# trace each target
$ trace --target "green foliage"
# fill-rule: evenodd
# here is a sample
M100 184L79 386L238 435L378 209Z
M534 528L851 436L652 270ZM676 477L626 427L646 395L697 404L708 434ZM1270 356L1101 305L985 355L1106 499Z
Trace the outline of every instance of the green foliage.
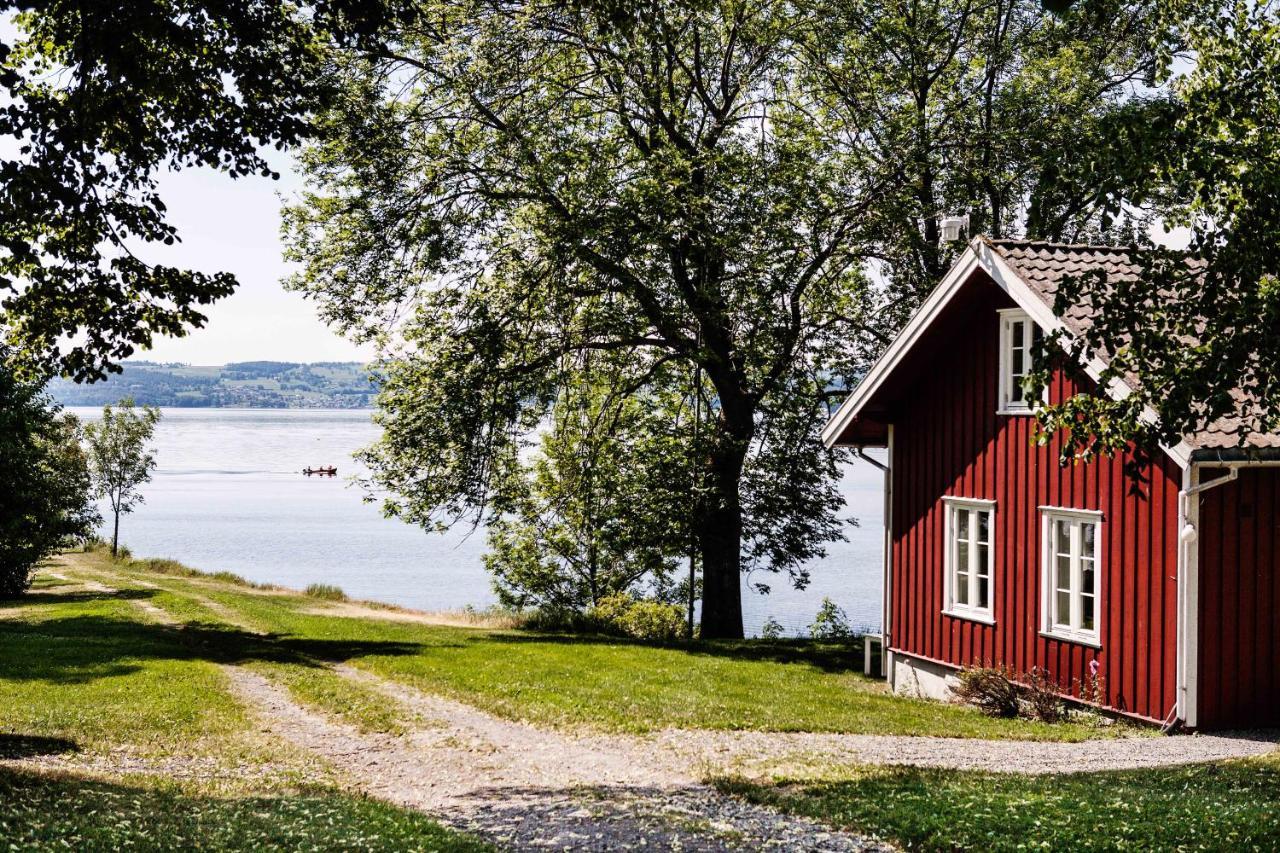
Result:
M668 407L680 404L669 397L615 397L599 376L608 366L595 364L592 375L567 388L553 410L552 421L542 433L537 454L516 463L494 502L495 517L488 527L489 552L484 558L500 602L507 607L580 612L614 594L670 595L677 560L689 552L690 538L684 516L690 488L690 465L685 450L687 419L669 415Z
M188 0L162 4L129 0L90 10L76 2L2 3L18 27L14 41L0 44L0 83L9 106L0 118L0 137L8 141L0 165L0 222L4 222L4 252L0 254L0 326L23 365L41 373L66 372L81 378L97 378L157 335L177 335L204 322L201 307L234 291L232 275L184 270L142 259L148 248L173 245L179 238L157 193L157 171L195 165L215 168L235 176L254 174L276 177L258 147L295 144L307 130L306 114L319 96L320 43L310 22L290 6L264 0L217 4ZM334 4L325 2L317 19L327 19Z
M1177 446L1184 437L1216 425L1228 446L1245 444L1251 434L1280 432L1280 292L1275 285L1276 258L1280 253L1280 62L1280 19L1274 5L1232 1L1225 3L1175 3L1159 6L1159 19L1195 59L1189 70L1166 59L1158 79L1172 92L1165 115L1155 122L1135 115L1116 146L1138 139L1144 156L1119 169L1109 205L1143 210L1167 227L1187 229L1190 244L1186 252L1160 250L1139 234L1132 251L1142 273L1132 280L1108 281L1101 275L1080 276L1058 292L1058 308L1089 301L1096 307L1094 324L1071 347L1068 364L1078 369L1097 355L1109 362L1096 387L1122 382L1135 388L1124 400L1111 400L1102 392L1085 393L1048 408L1040 415L1045 430L1065 433L1064 460L1124 450L1134 441L1149 452L1159 445ZM1047 341L1053 352L1067 342L1058 338Z
M325 600L336 601L348 601L348 597L342 589L338 586L316 583L312 583L306 587L304 593L308 596Z
M870 180L881 180L881 194L868 211L866 234L888 283L881 304L893 332L944 273L962 245L939 246L940 216L969 214L971 235L1020 236L1068 242L1094 241L1126 235L1116 224L1108 192L1145 162L1123 129L1164 112L1165 93L1144 91L1135 84L1149 77L1175 33L1162 26L1155 3L1106 0L1061 4L1050 13L1035 0L982 4L959 0L932 0L906 5L860 0L838 0L820 6L827 19L808 44L816 71L829 89L834 108L848 119Z
M135 413L132 399L125 399L117 407L105 406L101 420L86 425L85 430L88 445L89 467L97 495L107 499L114 515L112 554L118 555L119 515L129 513L144 500L139 487L149 481L156 462L149 445L161 416L158 409L146 405Z
M1030 849L1085 851L1144 850L1218 851L1223 850L1274 850L1280 843L1280 764L1275 757L1145 770L1041 776L907 768L847 768L831 775L830 781L778 780L775 787L726 781L721 787L759 801L833 825L882 836L905 849L932 851L976 850L1017 851Z
M601 599L587 614L589 618L610 632L638 639L666 642L670 642L687 637L686 613L679 605L647 599L636 599L625 593L615 593Z
M783 626L775 619L771 617L765 621L760 630L759 637L763 640L777 640L783 637L784 631Z
M616 353L622 372L615 385L641 401L669 392L698 366L705 377L706 447L700 457L702 496L691 508L705 575L703 621L713 634L741 635L739 571L759 557L765 568L790 573L838 534L830 463L816 436L825 414L825 375L841 343L841 318L862 316L859 295L868 287L851 240L867 187L848 179L835 125L818 93L802 85L798 40L826 19L797 6L732 7L683 2L661 3L633 18L593 4L568 8L462 2L433 4L432 28L399 32L394 49L341 58L335 71L342 95L322 118L325 136L303 159L314 191L286 217L292 257L304 265L293 285L319 300L324 317L358 338L386 341L383 441L369 458L377 485L398 495L388 509L416 522L481 513L518 458L520 442L550 414L585 352ZM382 335L388 321L400 321L395 341Z
M73 415L58 416L56 407L44 395L38 385L20 381L0 363L0 477L4 484L0 491L0 597L18 596L28 588L31 571L39 562L73 539L88 536L99 519L92 504L88 464L80 443L81 427Z
M842 640L851 639L854 635L844 610L828 597L824 597L821 603L820 608L809 628L810 636L816 639L825 640Z

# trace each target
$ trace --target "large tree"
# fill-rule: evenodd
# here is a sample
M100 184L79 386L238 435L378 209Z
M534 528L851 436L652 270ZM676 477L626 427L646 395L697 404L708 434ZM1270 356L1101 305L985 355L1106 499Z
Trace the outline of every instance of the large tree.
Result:
M826 401L868 361L944 262L936 247L936 214L981 191L974 222L1007 225L1036 203L1062 221L1083 222L1095 211L1090 203L1043 202L1029 164L1062 157L1055 145L1092 131L1148 62L1136 8L1095 4L1060 21L1030 4L941 3L871 4L610 3L573 6L466 1L427 3L416 23L375 49L337 57L333 76L342 93L323 120L324 139L303 160L315 190L288 217L293 257L305 265L294 285L320 299L326 316L343 330L385 344L390 382L382 400L386 437L373 458L376 483L396 493L387 508L417 522L484 514L497 479L555 403L565 353L625 352L636 394L652 387L668 363L703 371L710 393L709 441L701 458L701 499L690 506L704 574L703 635L741 634L740 572L755 567L790 572L803 583L803 564L837 534L833 460L816 441ZM889 289L877 293L868 274L877 259L887 263ZM964 148L979 130L990 157Z
M885 176L890 190L874 207L874 259L886 285L885 303L894 330L939 280L963 244L943 244L939 225L942 216L969 215L969 236L1020 237L1072 242L1107 241L1128 236L1112 205L1114 189L1128 187L1136 164L1150 162L1144 134L1132 134L1133 127L1161 119L1169 113L1167 93L1147 88L1163 56L1177 46L1176 33L1163 26L1152 0L1081 0L1049 13L1038 0L831 0L831 24L822 30L812 52L815 70L862 133L858 141Z
M822 22L819 10L788 4L754 6L710 3L530 4L442 1L380 50L347 60L336 70L345 94L327 120L328 139L304 159L317 191L290 219L294 256L306 265L296 285L321 299L327 317L346 330L373 337L401 310L381 416L387 434L374 471L382 485L401 495L389 508L411 519L482 512L498 472L547 413L562 375L557 367L567 352L625 352L637 394L646 389L668 363L701 368L714 397L702 474L703 499L691 504L703 571L703 635L741 636L740 572L755 553L776 570L796 569L836 532L831 510L838 503L830 479L798 473L814 469L820 397L841 317L859 308L858 226L878 188L853 181L838 122L802 80L802 44ZM781 528L792 532L790 553L769 545ZM753 480L756 460L785 476Z

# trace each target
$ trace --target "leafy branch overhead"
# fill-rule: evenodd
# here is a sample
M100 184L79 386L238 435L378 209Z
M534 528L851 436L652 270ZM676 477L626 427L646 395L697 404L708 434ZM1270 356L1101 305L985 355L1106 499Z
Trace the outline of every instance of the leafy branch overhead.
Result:
M1047 410L1042 417L1047 429L1062 429L1072 436L1066 451L1082 456L1118 450L1129 444L1176 446L1188 436L1211 434L1214 445L1228 451L1267 442L1261 436L1280 432L1280 300L1276 262L1280 254L1280 23L1270 6L1240 3L1200 11L1180 5L1177 21L1195 58L1194 66L1169 82L1174 95L1166 121L1129 127L1129 138L1141 138L1149 156L1140 175L1131 175L1130 192L1113 196L1111 204L1146 208L1189 241L1187 251L1169 251L1138 238L1131 254L1138 273L1121 277L1098 274L1071 279L1057 296L1059 312L1074 304L1091 305L1092 325L1070 345L1077 365L1099 358L1107 363L1099 385L1122 383L1129 393L1119 401L1100 394L1082 395Z
M158 191L157 174L165 169L214 168L233 176L275 176L263 149L293 147L309 134L311 112L326 101L320 67L325 43L354 41L395 14L382 4L321 2L306 17L290 5L268 0L84 3L56 0L42 3L0 2L0 10L12 17L19 35L10 43L0 42L0 84L8 104L0 113L0 139L6 140L0 162L0 326L21 369L36 373L62 372L81 380L99 378L156 337L181 335L204 322L203 307L230 294L237 283L231 274L178 268L148 261L149 249L179 241Z

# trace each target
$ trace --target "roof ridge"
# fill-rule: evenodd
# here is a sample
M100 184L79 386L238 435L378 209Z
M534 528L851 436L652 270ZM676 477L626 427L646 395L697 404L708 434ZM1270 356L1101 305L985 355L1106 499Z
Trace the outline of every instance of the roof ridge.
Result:
M1066 243L1044 240L1021 238L994 238L981 234L981 239L993 246L1004 246L1017 245L1051 247L1057 249L1082 249L1112 251L1130 251L1141 248L1135 244L1114 245L1083 243Z

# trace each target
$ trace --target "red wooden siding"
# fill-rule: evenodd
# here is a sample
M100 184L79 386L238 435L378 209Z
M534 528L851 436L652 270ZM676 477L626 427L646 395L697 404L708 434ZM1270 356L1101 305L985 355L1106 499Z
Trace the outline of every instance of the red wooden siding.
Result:
M1276 618L1280 601L1280 515L1280 469L1266 468L1259 470L1242 470L1237 481L1217 487L1201 495L1199 551L1199 626L1198 727L1280 726L1280 619ZM1223 475L1221 469L1201 469L1201 482Z
M991 280L979 275L968 283L901 367L888 403L894 424L892 533L893 549L892 648L956 666L978 662L1008 665L1023 673L1038 665L1052 674L1065 693L1077 693L1092 660L1098 660L1110 707L1150 719L1164 719L1174 707L1176 687L1177 558L1176 523L1180 468L1163 453L1145 463L1146 481L1137 492L1121 468L1128 459L1101 460L1064 469L1057 464L1057 441L1045 447L1032 446L1033 417L997 415L999 326L997 310L1014 304ZM1101 511L1099 622L1102 648L1040 637L1040 505ZM944 495L995 500L992 564L994 626L943 614ZM1055 401L1074 391L1068 381L1059 376L1050 392Z

